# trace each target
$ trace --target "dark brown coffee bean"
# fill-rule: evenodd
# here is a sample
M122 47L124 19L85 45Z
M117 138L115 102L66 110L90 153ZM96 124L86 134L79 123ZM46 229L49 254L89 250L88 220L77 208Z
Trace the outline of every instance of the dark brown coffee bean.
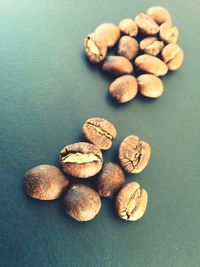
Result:
M102 154L99 148L92 144L84 142L80 142L69 145L68 145L63 148L60 153L60 162L65 173L66 173L75 177L82 178L87 178L93 176L99 172L101 170L103 161Z
M120 37L120 30L118 26L112 23L104 23L100 25L95 29L95 33L99 35L101 39L106 41L107 47L112 47L116 44Z
M159 97L163 94L164 88L162 81L156 76L155 75L147 74L142 74L144 75L140 75L137 79L140 93L144 96L151 98L155 98Z
M122 170L119 165L116 164L111 162L109 162L104 164L103 168L98 176L98 179L97 190L100 195L100 196L107 197L111 197L120 189L123 184L125 179L124 174Z
M162 57L164 61L167 65L169 70L173 71L176 70L181 67L182 63L183 63L184 55L183 50L176 44L167 44L169 45L165 46L162 52Z
M59 198L62 193L66 188L69 182L68 180L60 170L56 167L49 165L40 165L33 168L26 172L24 179L24 187L26 192L30 197L41 200L53 200Z
M87 186L79 184L75 184L68 190L64 198L63 202L65 211L69 216L78 221L88 221L93 219L98 213L101 207L101 201L99 196L98 193L91 188Z
M135 21L137 24L139 29L142 33L150 35L154 35L158 33L159 31L159 27L157 23L149 16L145 14L141 13L140 14L136 16Z
M162 50L164 46L164 42L163 41L159 41L158 38L154 37L147 37L143 39L140 43L140 49L145 53L153 56L157 56Z
M138 32L138 27L135 21L131 20L133 19L125 18L127 19L123 19L119 24L119 27L122 33L124 33L132 37L133 37L137 36Z
M129 60L131 60L137 55L139 48L139 46L137 40L129 36L122 36L119 42L118 49L118 54L125 57Z
M179 33L178 28L174 26L169 22L164 22L166 23L161 24L160 29L160 38L167 43L176 43L178 39Z
M117 134L116 128L115 128L113 124L105 119L101 118L89 118L84 124L82 130L82 132L84 136L87 140L95 145L99 148L103 150L109 149L112 145L112 143Z
M144 141L140 140L140 138L136 136L132 135L127 137L122 141L122 142L119 147L119 159L120 163L124 170L130 173L139 173L146 167L148 162L150 158L151 150L150 145Z
M165 7L157 6L152 6L154 7L150 7L147 11L147 15L148 15L159 25L165 22L171 22L171 16L167 9L163 8Z
M129 74L133 72L133 66L129 60L124 57L120 56L109 56L105 61L103 65L103 70L107 72L109 72L113 74L118 75Z
M138 87L137 81L135 77L131 75L124 75L114 80L111 84L109 88L110 95L114 98L120 103L124 103L129 101L131 100L137 95Z

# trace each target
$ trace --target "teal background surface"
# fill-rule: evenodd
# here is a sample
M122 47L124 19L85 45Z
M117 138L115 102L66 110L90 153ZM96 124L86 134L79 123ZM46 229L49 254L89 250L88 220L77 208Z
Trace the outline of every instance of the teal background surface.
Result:
M157 1L105 0L100 1L56 0L0 0L0 127L1 175L0 198L0 266L5 267L67 267L127 267L131 266L146 267L200 267L200 143L200 81L199 66L200 58L199 47L200 39L199 22L200 2L196 0ZM112 148L104 153L105 161L116 159L118 145L125 136L135 133L152 145L152 156L148 166L143 172L137 175L127 175L126 181L138 181L149 192L149 204L145 216L139 221L130 223L118 219L115 214L113 201L102 199L102 208L99 214L94 220L87 223L79 223L66 216L63 211L59 200L48 202L35 201L27 197L23 190L23 175L31 167L44 163L58 165L58 153L64 145L81 140L81 127L86 118L100 116L112 121L118 129L118 135ZM169 9L180 32L179 42L185 53L185 61L181 69L163 78L166 93L160 98L153 101L138 97L133 101L125 105L115 104L108 96L109 79L96 68L87 63L82 48L82 41L85 35L94 30L96 26L103 22L112 22L117 23L122 19L128 17L134 18L138 13L144 11L151 5L164 5Z

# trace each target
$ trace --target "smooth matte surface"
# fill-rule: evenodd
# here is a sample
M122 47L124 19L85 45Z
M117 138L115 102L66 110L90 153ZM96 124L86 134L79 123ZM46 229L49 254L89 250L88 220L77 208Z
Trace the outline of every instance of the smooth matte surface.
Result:
M200 161L200 93L199 86L200 82L199 67L200 58L199 47L200 40L199 23L199 15L200 5L198 0L188 1L130 1L108 0L97 1L91 0L87 1L41 0L28 1L24 0L0 0L0 35L1 39L0 50L0 128L1 173L0 200L0 266L5 267L58 267L77 267L82 266L101 267L127 267L131 266L146 267L196 267L200 266L200 173L199 169ZM149 204L145 216L136 223L122 221L116 217L112 200L102 200L102 208L95 220L87 223L78 223L64 215L59 201L45 202L34 201L26 196L23 190L23 174L30 168L41 163L58 164L58 153L64 145L81 140L81 128L84 121L93 116L104 117L112 121L118 129L118 135L111 150L104 153L105 160L116 160L117 147L123 138L131 134L139 135L151 144L152 156L148 166L140 175L127 175L126 181L138 181L149 193ZM82 38L100 23L109 21L117 23L125 17L133 17L138 13L144 11L152 5L164 4L170 11L174 19L174 23L180 28L180 44L185 52L185 62L180 70L163 78L166 93L159 99L154 101L138 97L128 104L120 106L111 101L108 95L109 79L88 63L82 51Z

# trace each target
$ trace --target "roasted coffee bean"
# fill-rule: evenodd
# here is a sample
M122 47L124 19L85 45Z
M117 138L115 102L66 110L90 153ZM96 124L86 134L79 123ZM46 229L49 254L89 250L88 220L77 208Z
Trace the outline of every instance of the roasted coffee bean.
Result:
M159 38L153 37L147 37L145 38L141 41L139 45L140 45L140 49L145 53L153 56L157 56L162 50L164 46L164 42L159 40L157 39Z
M53 200L59 198L59 197L66 188L69 182L68 180L60 170L56 167L49 165L40 165L33 168L26 172L24 179L24 187L26 192L30 197L41 200Z
M182 63L183 63L184 55L183 51L180 47L179 45L175 44L169 44L163 49L162 53L162 57L164 61L167 65L169 70L174 71L172 70L176 70L181 67Z
M89 118L84 124L82 130L82 132L84 136L89 142L94 144L95 145L99 148L103 150L109 149L112 145L112 143L117 134L116 128L115 128L113 124L105 119L101 118Z
M122 33L124 33L132 37L133 37L137 36L138 32L138 27L135 21L131 20L133 19L125 18L127 19L123 19L119 24L119 27Z
M171 22L171 16L167 9L163 8L165 7L157 6L152 6L154 7L150 7L147 11L147 15L148 15L159 25L165 22Z
M107 197L111 197L120 189L123 184L125 180L124 174L123 171L120 166L114 163L110 162L106 163L105 163L99 175L98 174L97 190L100 195L100 196Z
M150 158L151 150L150 145L144 141L140 140L140 138L136 136L132 135L130 135L123 140L119 147L119 159L120 163L124 170L130 173L139 173L146 167L148 162Z
M96 28L95 33L99 35L101 39L106 41L107 47L112 47L116 44L120 37L120 30L118 26L112 23L103 23Z
M129 36L122 36L120 40L118 46L118 54L125 57L129 60L131 60L137 55L139 48L139 46L137 40Z
M126 58L121 56L109 56L105 61L103 65L103 70L110 73L117 75L129 74L133 72L133 66L130 61Z
M160 29L160 38L167 43L176 43L178 39L179 33L178 29L170 23L168 22L164 22L166 23L161 24Z
M158 58L150 55L140 55L142 56L138 56L135 60L135 65L141 70L147 73L153 74L157 76L163 76L168 72L168 68L166 64Z
M150 35L154 35L158 33L159 31L159 27L157 23L149 16L145 14L141 13L140 14L136 16L135 21L137 24L139 29L142 33Z
M103 161L102 154L99 148L92 144L85 142L79 142L77 143L71 144L66 146L61 150L60 155L60 162L65 173L66 173L75 177L82 178L87 178L93 176L99 172L101 170Z
M135 221L141 218L144 214L146 210L148 201L148 195L146 190L142 188L141 188L139 184L135 182L130 182L132 183L128 183L121 189L116 198L116 209L118 216L122 219L131 221Z
M136 95L138 90L138 86L137 81L135 77L131 75L124 75L114 80L111 84L109 88L110 95L114 98L120 103L124 103L129 101L133 99Z
M88 221L93 219L98 213L101 207L101 201L99 196L98 193L91 188L87 186L79 184L75 184L68 190L64 198L63 203L65 211L69 216L78 221Z
M144 96L151 98L155 98L159 97L163 94L164 88L162 81L156 76L155 75L147 74L142 74L144 75L140 75L137 79L140 93Z

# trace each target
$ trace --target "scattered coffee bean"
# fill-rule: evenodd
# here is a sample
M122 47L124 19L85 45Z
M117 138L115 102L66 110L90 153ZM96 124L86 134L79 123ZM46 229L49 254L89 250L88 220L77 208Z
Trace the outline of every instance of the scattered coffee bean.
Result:
M99 148L103 150L109 149L112 145L113 139L116 137L117 133L116 129L113 124L105 119L101 118L89 118L84 124L82 130L82 132L85 138L91 143L95 145Z
M111 197L120 189L123 184L125 180L124 174L123 171L119 165L111 162L107 162L109 163L105 163L101 171L98 176L97 189L99 190L97 190L100 195L101 196L110 198Z
M150 7L147 11L147 15L148 15L159 25L165 22L171 22L171 16L168 11L168 10L163 7L159 6L152 6L154 7Z
M145 53L153 56L157 56L162 50L164 46L164 42L159 40L157 39L159 38L153 37L147 37L145 38L141 41L139 45L140 45L140 49Z
M122 36L119 42L118 49L118 54L121 56L125 57L129 60L131 60L137 55L139 48L139 46L137 40L129 36Z
M142 56L138 56L135 60L135 65L141 70L147 73L153 74L157 76L163 76L168 72L168 68L166 64L158 58L150 55L140 55Z
M31 197L40 200L53 200L59 198L68 185L69 181L68 180L60 170L56 167L49 165L40 165L33 168L26 172L24 179L24 187L27 194Z
M176 43L178 39L179 32L177 28L178 27L172 26L172 24L168 22L164 22L166 23L161 24L160 29L160 38L167 43Z
M127 19L123 19L119 24L119 27L122 33L124 33L132 37L133 37L137 36L138 32L138 27L135 21L131 20L133 19L125 18Z
M120 56L109 56L105 61L103 65L103 70L107 72L109 72L113 74L118 75L128 74L132 73L133 69L133 65L131 63L127 58Z
M93 176L98 173L101 169L102 167L103 159L102 154L99 148L92 144L84 142L80 142L65 146L61 151L60 154L60 162L64 172L72 176L80 178L87 178Z
M98 213L101 207L101 201L99 196L98 193L91 188L87 186L79 184L75 184L68 190L64 198L63 203L65 211L69 216L78 221L88 221L94 218Z
M159 27L157 23L149 16L145 14L141 13L140 14L136 16L135 21L138 26L139 29L142 33L150 35L154 35L158 33L159 31Z
M167 65L169 70L173 71L178 69L182 65L184 57L184 55L183 51L180 47L179 45L175 44L169 44L163 49L162 53L162 57L164 61Z
M116 44L120 37L120 30L118 26L112 23L103 23L96 28L95 33L99 35L101 39L106 41L107 45L107 47L112 47Z
M144 214L147 207L148 199L148 195L146 190L142 188L141 188L139 184L135 182L132 182L127 184L121 189L116 198L116 210L119 217L125 220L134 221L135 221L141 218Z
M131 75L124 75L114 80L111 84L109 88L110 95L114 98L120 103L125 103L133 99L136 95L138 90L138 86L137 81L135 77Z
M119 147L119 159L120 163L124 170L130 173L139 173L146 167L148 162L150 158L151 150L150 145L144 141L140 140L140 138L136 136L132 135L130 135L123 140Z
M142 74L144 75L140 75L137 79L140 93L144 96L151 98L155 98L159 97L163 94L164 88L162 81L156 76L155 75L147 74Z

